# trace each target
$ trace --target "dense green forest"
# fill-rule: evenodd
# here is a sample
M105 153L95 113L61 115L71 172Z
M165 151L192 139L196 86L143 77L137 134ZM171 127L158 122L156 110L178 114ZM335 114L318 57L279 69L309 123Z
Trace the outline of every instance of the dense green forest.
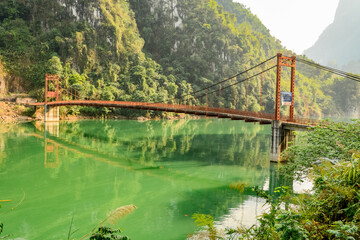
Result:
M9 74L23 79L24 89L41 100L43 97L45 72L59 74L65 85L78 89L83 97L90 99L162 102L175 102L175 98L180 99L186 94L186 104L200 104L256 111L272 112L274 107L275 79L275 71L269 71L263 74L263 93L260 101L260 76L252 79L246 84L240 84L227 87L246 76L233 79L221 86L224 90L213 88L218 92L201 99L194 92L204 87L249 68L279 52L289 56L294 54L281 46L280 41L270 35L269 31L258 18L242 5L231 0L131 0L127 1L105 0L74 1L68 0L35 0L30 2L23 0L5 0L0 3L0 59ZM295 109L298 116L319 116L332 114L336 115L354 113L360 109L344 108L351 102L359 100L359 87L330 75L305 66L298 65ZM143 113L109 109L75 108L68 108L68 113L106 114L110 111L119 111L125 115ZM289 90L289 71L283 71L283 90ZM251 76L260 70L249 72L247 76ZM265 68L275 65L273 60ZM344 89L344 84L350 87Z

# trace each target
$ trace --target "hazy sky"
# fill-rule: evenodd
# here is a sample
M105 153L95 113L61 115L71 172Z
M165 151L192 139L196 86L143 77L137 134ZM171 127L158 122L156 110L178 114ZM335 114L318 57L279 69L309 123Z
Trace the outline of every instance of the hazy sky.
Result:
M233 0L239 2L250 8L251 12L258 16L258 17L270 31L272 35L279 39L286 48L294 51L298 54L302 54L304 50L312 46L326 27L333 22L336 10L339 0Z

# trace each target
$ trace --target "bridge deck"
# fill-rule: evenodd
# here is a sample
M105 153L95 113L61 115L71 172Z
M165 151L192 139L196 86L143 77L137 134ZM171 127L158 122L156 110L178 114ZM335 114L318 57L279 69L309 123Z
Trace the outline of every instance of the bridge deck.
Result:
M83 106L106 107L122 108L135 109L159 111L181 113L208 116L222 118L230 118L233 120L243 120L247 122L258 122L261 124L270 124L274 119L274 114L247 111L224 108L218 108L202 106L194 106L177 104L155 103L134 102L122 101L109 101L87 100L73 100L69 101L58 101L48 102L46 106ZM282 117L281 122L285 125L302 128L308 127L319 122L314 120L295 118L297 119L289 119L289 117ZM30 103L29 106L45 106L44 101L39 103Z

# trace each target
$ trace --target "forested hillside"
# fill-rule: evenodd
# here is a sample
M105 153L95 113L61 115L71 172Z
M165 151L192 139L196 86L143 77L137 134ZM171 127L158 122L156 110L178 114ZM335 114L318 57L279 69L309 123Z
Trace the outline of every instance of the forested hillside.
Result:
M41 99L43 95L44 77L45 73L57 73L67 85L77 88L83 96L89 99L171 102L187 94L186 102L190 104L199 104L199 99L193 92L244 70L280 52L286 55L293 55L281 46L280 41L273 37L259 19L242 5L228 0L131 0L127 1L105 0L76 1L72 0L5 0L0 3L0 56L7 72L12 76L22 80L23 89ZM330 113L341 114L348 112L353 113L354 109L344 110L343 105L352 100L342 99L343 103L335 102L335 92L343 85L334 78L328 79L326 74L298 65L296 99L296 110L298 115L307 115L317 116ZM273 112L275 85L275 71L264 73L263 101L260 107L259 78L252 79L246 88L243 83L224 90L221 95L209 96L208 105L268 112ZM96 110L91 108L84 108L80 110L92 114L107 113L109 109ZM284 91L289 89L289 73L284 71ZM71 108L69 113L76 113L80 109ZM245 105L245 95L247 91L249 96ZM251 71L249 75L257 73Z
M282 47L279 40L270 35L269 30L244 6L231 0L130 0L131 7L134 10L140 33L145 41L144 51L162 65L166 74L172 74L178 79L184 79L192 84L193 89L196 90L246 69L279 52L289 56L294 54ZM298 64L295 108L298 115L304 116L357 115L360 110L350 103L359 101L359 86L353 83L341 80L324 72ZM256 111L260 110L259 99L259 79L255 79L249 82L248 92L250 96L247 109L245 102L245 84L241 84L228 90L222 97L216 97L212 100L216 105ZM262 111L273 112L275 87L275 72L265 73L263 103L261 107ZM289 72L283 71L284 82L282 90L289 91Z
M197 90L231 75L244 70L260 62L282 50L281 45L267 31L261 22L240 5L235 5L244 12L237 12L243 19L239 18L235 15L225 11L223 7L213 0L188 1L182 0L159 0L155 1L151 0L129 0L136 17L141 36L145 39L145 51L164 67L164 73L174 75L179 81L184 80L191 83L192 87ZM244 108L245 97L244 92L244 86L235 87L224 94L224 99L220 98L212 99L215 105L229 107ZM249 110L261 110L257 100L254 96L250 101ZM252 82L250 88L255 94L250 95L258 95L257 82ZM273 106L273 96L267 96L268 110ZM247 18L256 20L256 24L246 21ZM256 30L262 28L263 33ZM232 99L235 94L237 99ZM227 2L232 4L232 0Z
M43 96L43 90L45 73L59 74L65 83L80 90L82 95L90 99L152 101L164 101L175 96L177 89L174 78L162 75L160 66L142 52L144 41L139 35L133 13L129 8L129 4L125 1L101 0L80 1L64 0L60 1L46 0L25 1L19 0L7 0L0 3L0 52L1 58L7 70L11 75L20 77L24 79L25 89L38 96L40 101Z

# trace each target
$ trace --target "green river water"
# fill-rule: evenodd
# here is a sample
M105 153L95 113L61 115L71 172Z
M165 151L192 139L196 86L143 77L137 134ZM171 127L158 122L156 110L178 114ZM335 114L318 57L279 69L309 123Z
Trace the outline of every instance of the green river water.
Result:
M143 122L126 120L87 120L68 122L46 126L47 130L45 135L43 123L28 123L12 125L1 125L0 132L0 200L13 200L9 202L1 202L0 221L4 223L4 232L0 237L9 234L15 239L67 239L70 224L73 218L72 230L77 230L70 239L80 239L108 216L111 211L122 206L133 204L138 207L134 212L119 220L115 226L107 222L103 224L116 228L121 227L126 235L134 239L184 239L198 230L191 216L195 213L211 214L221 224L231 221L251 225L257 213L258 200L251 191L247 190L242 194L230 188L231 183L241 182L251 186L266 187L269 183L273 187L274 166L269 163L271 126L266 126L238 121L215 119L201 119L197 120L164 120Z

